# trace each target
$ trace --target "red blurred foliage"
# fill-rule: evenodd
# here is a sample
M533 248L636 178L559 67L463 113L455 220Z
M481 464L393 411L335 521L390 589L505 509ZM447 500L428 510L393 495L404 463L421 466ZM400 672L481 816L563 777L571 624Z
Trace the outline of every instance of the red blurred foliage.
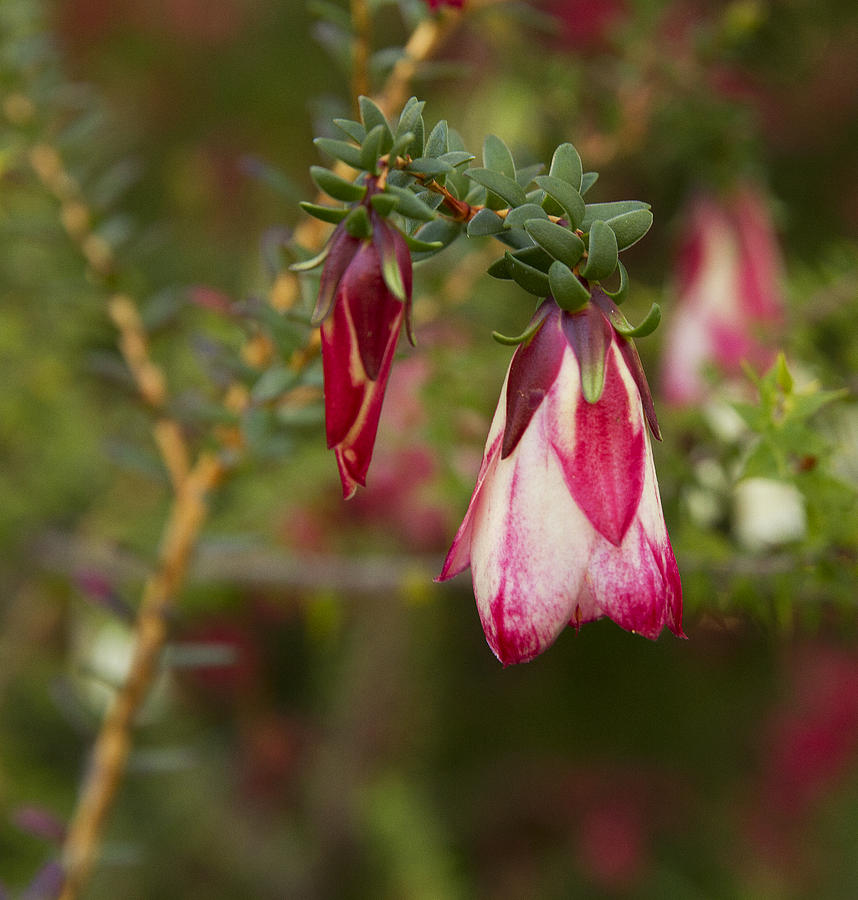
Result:
M86 44L120 30L132 28L196 44L214 46L228 42L251 21L258 4L257 0L219 0L215 4L204 0L157 0L147 3L140 3L133 0L65 0L60 9L60 26L63 34L75 44Z
M762 754L765 770L754 796L754 810L750 817L750 833L756 848L777 868L799 866L804 862L802 851L807 842L803 838L814 812L836 789L846 776L858 768L858 654L831 647L814 645L800 650L787 673L785 696L762 725Z
M626 0L546 0L545 11L557 18L561 28L559 39L562 46L573 51L591 51L605 47L610 39L612 31L627 15Z

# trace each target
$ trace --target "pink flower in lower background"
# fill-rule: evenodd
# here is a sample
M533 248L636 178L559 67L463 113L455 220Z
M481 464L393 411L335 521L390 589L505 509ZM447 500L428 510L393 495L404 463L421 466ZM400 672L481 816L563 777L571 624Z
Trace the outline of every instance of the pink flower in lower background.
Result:
M722 202L708 196L697 197L691 205L684 243L677 259L676 292L677 300L665 340L662 362L662 383L665 400L677 405L699 403L707 394L705 371L710 366L723 375L737 375L744 360L761 369L773 363L775 353L771 330L782 321L783 301L779 284L782 266L780 250L766 205L757 189L745 185ZM770 332L765 336L760 333L766 327Z
M334 232L322 273L315 320L320 322L325 391L327 447L334 449L346 500L354 495L358 485L364 486L373 450L384 394L402 322L410 313L412 282L411 257L403 236L375 212L369 211L373 235L368 239L353 237L341 223Z
M542 327L514 354L490 431L474 494L438 580L447 580L471 565L475 596L487 641L503 664L527 662L549 647L563 628L607 616L626 629L654 639L665 625L681 637L681 583L663 517L647 426L659 435L647 384L634 345L614 332L604 312L613 304L598 288L586 310L573 313L562 311L550 297L540 306L535 319ZM602 392L595 387L604 375Z

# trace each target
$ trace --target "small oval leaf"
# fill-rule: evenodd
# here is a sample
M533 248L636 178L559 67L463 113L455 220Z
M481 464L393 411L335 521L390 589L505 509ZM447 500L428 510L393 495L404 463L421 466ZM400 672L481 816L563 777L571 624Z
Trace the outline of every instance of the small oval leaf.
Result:
M503 175L510 179L515 180L516 174L515 166L512 154L503 140L492 134L485 136L483 147L483 159L485 168Z
M323 206L305 201L301 201L299 206L308 214L322 221L334 224L341 222L349 213L349 208L335 208Z
M382 216L387 217L398 207L398 197L390 193L379 193L374 195L370 198L370 202L374 210Z
M361 148L355 146L347 142L329 138L319 137L314 139L314 144L321 150L333 158L340 160L353 168L358 169L362 169L361 154Z
M496 213L489 209L482 209L468 222L467 233L470 237L488 236L500 233L504 228L504 220L499 217Z
M558 259L554 261L548 271L551 294L559 306L566 311L573 312L583 308L590 300L590 291L574 274L571 269Z
M650 205L641 201L616 201L612 202L587 204L581 225L582 230L588 231L593 222L599 219L605 221L633 211L650 209Z
M447 152L448 152L448 126L446 120L440 120L433 128L427 137L423 153L426 157L438 157Z
M572 144L567 142L559 145L554 153L549 171L550 175L558 178L572 186L575 190L580 192L582 184L583 169L581 159L576 149Z
M532 203L526 203L521 206L514 209L509 212L504 221L505 228L523 227L527 220L540 220L548 221L548 215L542 207Z
M469 168L463 174L497 195L505 202L514 207L524 204L527 198L524 189L513 179L487 168Z
M589 233L588 256L586 262L580 269L581 275L589 280L597 281L610 276L616 268L618 260L617 240L612 229L603 220L596 220L592 225Z
M406 217L426 221L430 221L436 217L436 212L420 200L413 192L406 188L398 187L388 183L386 191L390 192L396 196L398 200L397 211Z
M618 248L621 251L633 245L646 235L653 222L653 215L651 211L644 209L629 212L605 221L616 235Z
M507 251L505 257L510 275L517 283L527 291L539 297L545 297L549 295L550 291L549 277L545 272L521 261Z
M524 227L533 240L547 251L555 260L559 260L571 269L578 263L584 252L584 243L577 235L560 225L545 220L529 220Z
M366 186L346 180L330 170L320 166L311 166L310 173L313 180L319 188L333 198L346 202L355 202L363 199L366 193Z
M583 199L576 189L564 181L554 176L538 176L534 179L535 183L560 205L569 219L570 225L574 228L578 228L585 215L585 205Z

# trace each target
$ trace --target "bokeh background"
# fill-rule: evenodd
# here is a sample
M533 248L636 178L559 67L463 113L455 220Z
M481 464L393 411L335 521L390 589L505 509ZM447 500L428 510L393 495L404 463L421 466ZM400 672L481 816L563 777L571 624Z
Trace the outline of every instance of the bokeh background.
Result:
M171 411L199 446L222 414L221 388L238 378L260 402L242 420L250 451L219 494L174 615L166 664L135 733L135 748L88 898L142 898L847 898L858 896L858 637L856 633L858 304L858 9L852 1L554 0L537 5L502 3L466 15L413 85L429 122L446 117L478 154L485 132L501 135L524 163L547 159L558 142L572 140L600 178L591 199L640 198L653 203L656 226L628 255L634 320L655 300L663 304L666 326L640 343L666 439L656 450L662 495L685 590L687 640L643 641L605 620L565 634L535 663L503 670L485 644L466 575L443 587L431 583L466 505L509 354L488 336L523 329L532 299L483 273L493 251L461 242L416 270L417 349L403 348L391 380L368 488L343 505L334 459L325 451L318 391L298 414L276 415L276 374L261 382L309 333L297 323L273 324L264 302L288 262L300 199L314 196L307 167L320 161L311 139L350 111L346 8L286 0L2 0L0 83L4 106L0 169L0 881L15 896L50 897L50 871L104 706L127 665L132 611L155 554L171 491L151 438L152 419L135 395L105 310L105 289L92 278L27 160L34 143L57 145L92 206L99 235L117 250L124 288L139 299L154 354L172 383ZM701 196L730 209L738 187L756 191L777 249L775 293L783 318L756 339L770 355L782 348L797 383L844 393L789 432L789 471L752 454L756 437L727 401L755 402L752 382L738 371L711 371L708 396L680 409L663 402L659 369L671 317L682 301L683 255ZM372 3L375 88L425 9L420 0ZM748 506L740 481L755 473L788 487ZM259 330L271 335L274 357L246 349Z

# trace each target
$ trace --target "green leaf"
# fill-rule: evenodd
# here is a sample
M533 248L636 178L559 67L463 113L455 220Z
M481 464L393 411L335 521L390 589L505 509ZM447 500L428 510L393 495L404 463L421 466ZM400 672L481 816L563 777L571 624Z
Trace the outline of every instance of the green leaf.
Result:
M334 118L333 122L337 127L351 138L358 143L362 143L366 135L366 130L362 124L354 120L342 118Z
M445 218L437 218L423 226L416 232L415 236L417 240L429 243L441 242L442 246L447 246L461 234L462 225ZM414 259L425 257L421 256Z
M488 275L499 280L511 280L510 268L508 264L505 256L496 260L488 267L487 272Z
M347 202L355 202L363 199L366 193L366 186L349 181L341 177L330 170L319 166L311 166L310 173L313 180L320 189L335 199Z
M793 378L788 368L785 356L783 352L779 352L774 366L776 383L782 392L789 395L793 392L794 382Z
M516 282L527 291L539 297L547 297L551 291L548 275L543 271L527 264L518 259L508 251L505 256L509 273Z
M420 157L415 159L405 167L405 171L424 174L430 176L435 176L448 174L454 172L454 167L440 158Z
M584 216L585 206L583 199L576 189L564 181L554 176L538 176L534 178L535 183L560 205L568 218L571 227L578 228Z
M542 219L548 222L548 215L542 207L532 203L526 203L509 212L504 222L505 228L523 227L527 220L535 220Z
M527 188L533 181L534 177L540 174L544 171L544 163L538 163L516 169L516 180L523 188Z
M409 249L417 253L430 253L438 251L444 247L443 241L426 241L418 239L416 237L406 234L402 234Z
M633 211L650 209L650 205L640 201L616 201L614 202L587 204L583 218L580 226L582 230L588 231L592 223L598 219L605 221Z
M541 328L545 321L545 315L534 318L525 330L520 335L512 337L504 335L497 331L492 331L492 336L495 341L506 346L514 346L529 342Z
M583 169L581 159L575 147L570 143L563 143L558 146L554 153L549 171L550 175L566 182L579 193L582 185Z
M551 294L562 309L569 311L576 311L586 306L590 298L590 292L574 274L570 268L559 260L555 260L548 271Z
M327 257L330 250L330 242L328 242L321 251L310 258L293 263L289 266L289 270L295 272L300 272L309 271L323 263Z
M583 174L580 192L583 197L597 181L599 176L598 172L588 172Z
M373 100L365 96L360 96L358 99L361 119L368 134L378 126L383 126L387 131L390 137L391 142L393 137L386 117Z
M342 221L349 213L349 209L345 208L334 208L323 206L305 201L301 201L299 206L308 214L316 218L329 223L336 224Z
M442 154L438 158L454 167L461 165L474 159L474 155L466 151L462 151L457 150L453 151L449 151Z
M580 274L589 280L599 280L609 277L616 268L618 251L616 237L612 229L603 220L597 220L592 224L589 235L588 257L583 267L579 268Z
M524 227L533 240L547 251L555 260L559 260L571 269L578 263L584 252L584 244L580 237L562 226L549 221L532 219L524 223Z
M616 291L612 291L606 290L602 285L602 291L618 305L622 303L627 297L629 286L629 279L627 271L622 261L618 260L617 267L620 277L620 284Z
M427 221L435 219L437 215L434 210L421 201L411 190L388 184L386 191L393 194L398 200L397 211L404 216L409 218Z
M473 237L494 235L503 231L504 225L504 220L491 210L487 209L482 209L468 222L467 231L468 236Z
M385 154L392 144L392 138L385 148L386 137L390 135L389 129L385 132L387 126L377 125L369 131L360 149L361 167L372 174L378 172L378 159Z
M505 176L515 181L516 173L513 157L507 145L497 136L490 134L485 137L483 148L483 160L485 168Z
M384 217L389 216L398 206L399 198L391 193L381 193L375 194L370 198L370 202L374 210Z
M653 214L648 210L643 209L629 212L606 220L606 224L613 230L617 239L618 250L624 250L636 243L649 231L653 221Z
M657 303L653 303L647 315L639 325L633 327L618 309L611 313L609 317L615 330L625 337L645 337L655 331L661 320L661 309Z
M423 153L424 156L436 158L448 152L448 126L446 120L440 120L433 128L427 137Z
M409 144L415 144L410 149L413 155L419 155L423 153L423 144L424 126L422 114L426 101L418 101L415 97L411 97L404 106L395 131L395 144L399 144L402 137L408 133L412 133L412 138L404 144L403 150L398 151L400 156L404 150L409 150Z
M403 157L408 152L409 148L413 149L413 145L415 141L415 132L409 131L397 135L389 152L390 157L394 160L398 157Z
M344 221L344 226L351 237L365 239L372 237L372 226L367 209L364 205L359 205L352 208L348 213Z
M463 174L495 194L510 206L520 206L526 202L526 195L524 190L514 179L487 168L469 168Z
M361 148L355 146L344 141L322 137L314 138L314 144L321 150L333 158L337 159L356 169L363 169L362 158Z

